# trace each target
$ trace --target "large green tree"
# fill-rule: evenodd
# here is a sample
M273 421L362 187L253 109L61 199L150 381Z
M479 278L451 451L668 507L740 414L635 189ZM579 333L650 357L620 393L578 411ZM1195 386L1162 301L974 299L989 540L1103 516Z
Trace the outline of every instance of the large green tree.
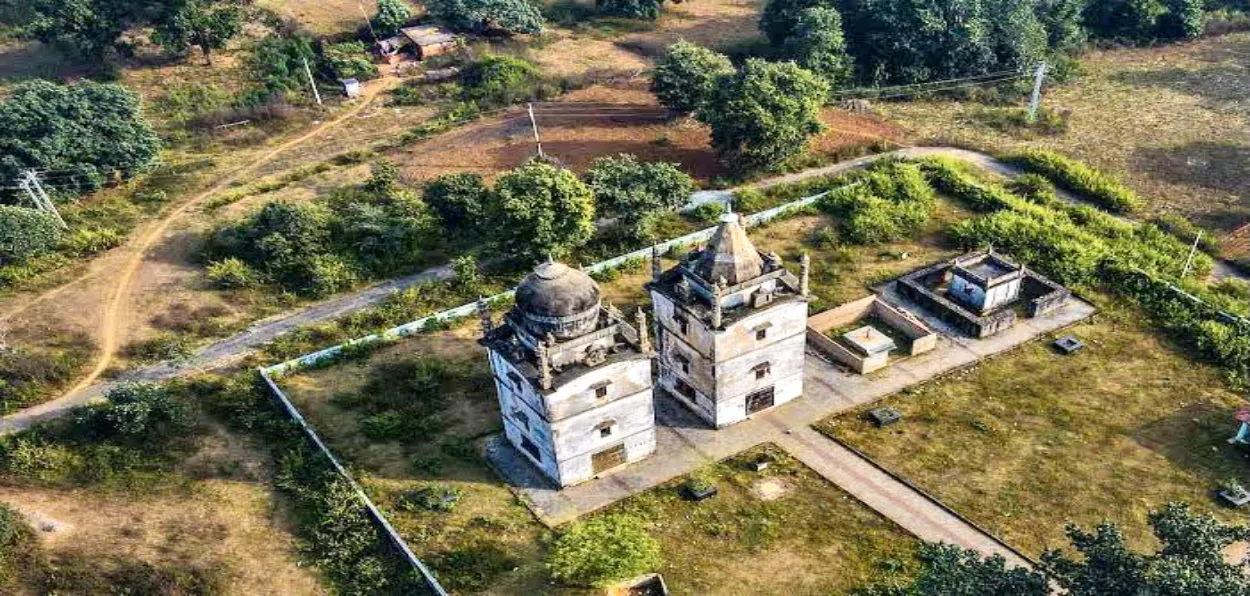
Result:
M154 41L173 52L181 54L194 45L200 49L207 63L212 65L212 52L225 48L228 42L242 30L243 10L237 0L172 0L159 4L153 23L154 31Z
M768 0L764 7L758 24L759 28L765 35L772 46L780 46L791 36L796 29L799 21L807 9L829 7L833 5L830 0Z
M44 81L33 81L14 86L9 97L0 103L0 180L15 181L23 170L34 168L58 171L57 186L72 191L90 191L101 187L110 176L127 177L143 171L154 161L160 148L159 139L142 115L138 97L121 86L86 82L70 86Z
M739 72L716 85L707 103L698 111L697 118L712 128L712 146L724 163L738 170L756 170L772 168L803 152L812 136L823 130L819 112L829 91L828 85L818 76L792 62L772 63L753 58L746 61Z
M782 52L786 58L794 60L801 66L818 74L834 89L852 78L853 71L852 60L848 54L842 26L842 19L837 10L831 7L818 6L802 10L781 45Z
M1066 532L1081 558L1075 559L1059 551L1048 551L1042 559L1060 586L1073 596L1101 596L1113 594L1164 596L1250 596L1250 582L1245 577L1250 568L1244 563L1233 566L1224 559L1223 550L1231 544L1250 539L1250 529L1243 526L1229 526L1208 515L1194 513L1187 505L1172 503L1151 514L1148 520L1161 548L1149 555L1130 551L1118 526L1105 522L1089 533L1070 525Z
M408 4L402 0L378 0L378 13L372 18L372 25L377 35L382 36L391 36L397 34L401 28L412 19L412 11Z
M440 21L457 30L476 32L501 31L510 33L533 34L541 33L544 25L544 18L536 3L526 0L432 0L426 5L430 15Z
M976 551L962 549L954 545L925 543L919 549L916 556L920 563L920 570L915 578L904 586L876 585L854 591L855 596L1048 596L1047 579L1042 573L1018 567L1008 567L1006 560L1000 554L985 559Z
M992 25L991 34L996 65L994 70L1029 69L1045 59L1048 52L1049 39L1047 30L1038 15L1038 0L993 0L986 3L989 19Z
M1048 46L1052 51L1068 53L1077 51L1083 47L1088 37L1083 22L1086 0L1038 0L1036 7L1038 18L1047 32Z
M670 110L683 115L693 113L708 99L721 78L732 75L734 71L733 65L726 56L690 42L680 41L669 46L653 71L652 89L660 103Z
M557 538L547 561L548 569L554 579L570 584L602 586L647 572L659 566L661 562L659 544L647 531L641 520L624 515L608 515L572 525Z
M995 50L994 25L985 0L840 0L839 7L844 19L848 44L862 73L875 83L911 83L983 74L994 71L997 66Z
M635 239L650 240L654 238L654 223L660 215L676 211L687 203L695 187L693 179L679 169L676 164L657 162L641 162L633 155L624 154L618 156L601 158L595 161L585 175L586 181L594 192L597 209L600 215L615 217L629 236Z
M567 256L570 250L582 245L590 239L594 231L595 205L592 191L572 172L540 161L534 161L499 176L492 196L488 216L495 238L502 248L520 256L536 259Z
M1091 0L1087 7L1085 14L1086 27L1094 37L1136 42L1148 42L1154 38L1158 29L1159 21L1168 11L1167 6L1162 0Z
M29 29L41 42L60 45L72 49L97 66L103 66L116 52L121 34L139 18L145 7L143 3L124 0L31 0L31 12L33 16Z

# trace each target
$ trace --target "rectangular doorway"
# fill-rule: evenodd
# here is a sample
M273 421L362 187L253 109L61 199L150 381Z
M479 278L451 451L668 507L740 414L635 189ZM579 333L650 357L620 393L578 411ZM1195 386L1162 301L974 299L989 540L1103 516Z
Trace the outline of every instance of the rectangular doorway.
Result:
M592 466L594 474L598 474L616 467L625 464L627 460L626 450L623 443L614 447L592 454Z
M746 401L746 412L748 416L770 408L775 405L775 399L774 388L770 387L768 388L748 395Z

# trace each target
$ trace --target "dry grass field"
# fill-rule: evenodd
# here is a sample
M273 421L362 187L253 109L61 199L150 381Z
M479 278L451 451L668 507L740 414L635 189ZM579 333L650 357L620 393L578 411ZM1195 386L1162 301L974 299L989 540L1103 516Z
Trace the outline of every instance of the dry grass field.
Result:
M1227 478L1243 476L1248 457L1225 442L1235 431L1232 414L1243 398L1226 389L1219 370L1192 360L1182 350L1142 326L1140 312L1117 302L1099 298L1101 313L1069 330L1090 344L1088 349L1069 357L1059 355L1046 338L1003 356L863 408L889 406L903 413L903 422L882 431L862 419L863 410L825 421L820 430L846 441L1023 551L1037 556L1043 549L1067 546L1062 527L1069 521L1090 527L1105 519L1119 523L1135 547L1151 546L1146 514L1169 501L1187 501L1228 521L1243 521L1241 516L1216 504L1211 492Z
M168 481L140 489L93 486L75 489L42 488L37 486L0 486L0 501L15 507L30 520L52 562L66 573L68 569L90 569L89 575L76 570L73 577L62 577L60 585L75 585L85 593L101 593L107 586L98 579L134 571L139 565L185 579L191 577L212 578L232 594L311 595L327 594L316 569L303 564L285 501L273 491L273 463L261 455L264 449L237 435L218 430L202 438L199 449L182 461Z
M958 143L1004 152L1026 146L1060 150L1119 176L1146 198L1148 213L1173 212L1227 232L1250 220L1250 182L1244 174L1250 166L1250 106L1245 91L1250 85L1250 68L1245 58L1250 52L1250 33L1237 33L1180 45L1090 52L1083 60L1085 75L1047 91L1045 106L1069 114L1068 132L1051 136L1004 132L986 123L982 106L952 102L926 102L877 104L887 117L933 143Z

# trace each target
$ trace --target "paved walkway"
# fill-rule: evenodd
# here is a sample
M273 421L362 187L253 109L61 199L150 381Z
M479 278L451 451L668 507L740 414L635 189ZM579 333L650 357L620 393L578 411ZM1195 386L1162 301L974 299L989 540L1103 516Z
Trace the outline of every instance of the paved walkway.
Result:
M896 392L1017 347L1033 339L1079 322L1096 312L1091 304L1075 299L1060 310L1037 319L1021 319L1014 328L980 341L958 335L950 326L914 307L908 307L940 333L938 347L927 354L900 360L883 371L866 376L845 372L814 356L807 356L805 396L721 431L712 429L666 395L657 399L657 455L591 481L559 491L545 482L523 458L503 440L496 440L488 449L488 456L544 524L559 525L689 473L711 462L719 461L766 441L781 445L813 469L920 538L942 540L984 552L1002 554L1012 561L1023 562L1015 553L839 445L810 429L811 425L827 417L878 400ZM889 287L881 293L889 300L904 303Z

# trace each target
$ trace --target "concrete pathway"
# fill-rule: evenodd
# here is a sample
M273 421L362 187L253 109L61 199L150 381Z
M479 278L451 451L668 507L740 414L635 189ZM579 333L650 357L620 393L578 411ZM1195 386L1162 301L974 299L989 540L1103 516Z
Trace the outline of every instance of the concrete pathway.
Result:
M914 306L907 307L940 333L937 349L924 355L902 359L883 371L865 376L842 371L813 355L807 356L805 396L721 431L713 430L668 396L657 398L657 455L585 483L562 490L554 489L505 441L497 439L487 449L488 458L544 523L557 526L762 443L769 442L781 445L813 469L918 537L950 542L988 554L1002 554L1013 562L1024 562L1017 554L858 456L809 428L826 417L875 401L899 391L972 364L1088 318L1096 311L1092 305L1076 298L1062 309L1037 319L1021 319L1013 328L981 341L961 336L947 325ZM886 300L906 305L888 286L881 291Z
M810 427L800 427L782 435L774 442L800 461L874 510L897 523L921 540L953 544L988 555L998 554L1004 557L1010 565L1027 567L1032 564L1015 550L956 515L936 501L912 488L849 449L829 439Z

